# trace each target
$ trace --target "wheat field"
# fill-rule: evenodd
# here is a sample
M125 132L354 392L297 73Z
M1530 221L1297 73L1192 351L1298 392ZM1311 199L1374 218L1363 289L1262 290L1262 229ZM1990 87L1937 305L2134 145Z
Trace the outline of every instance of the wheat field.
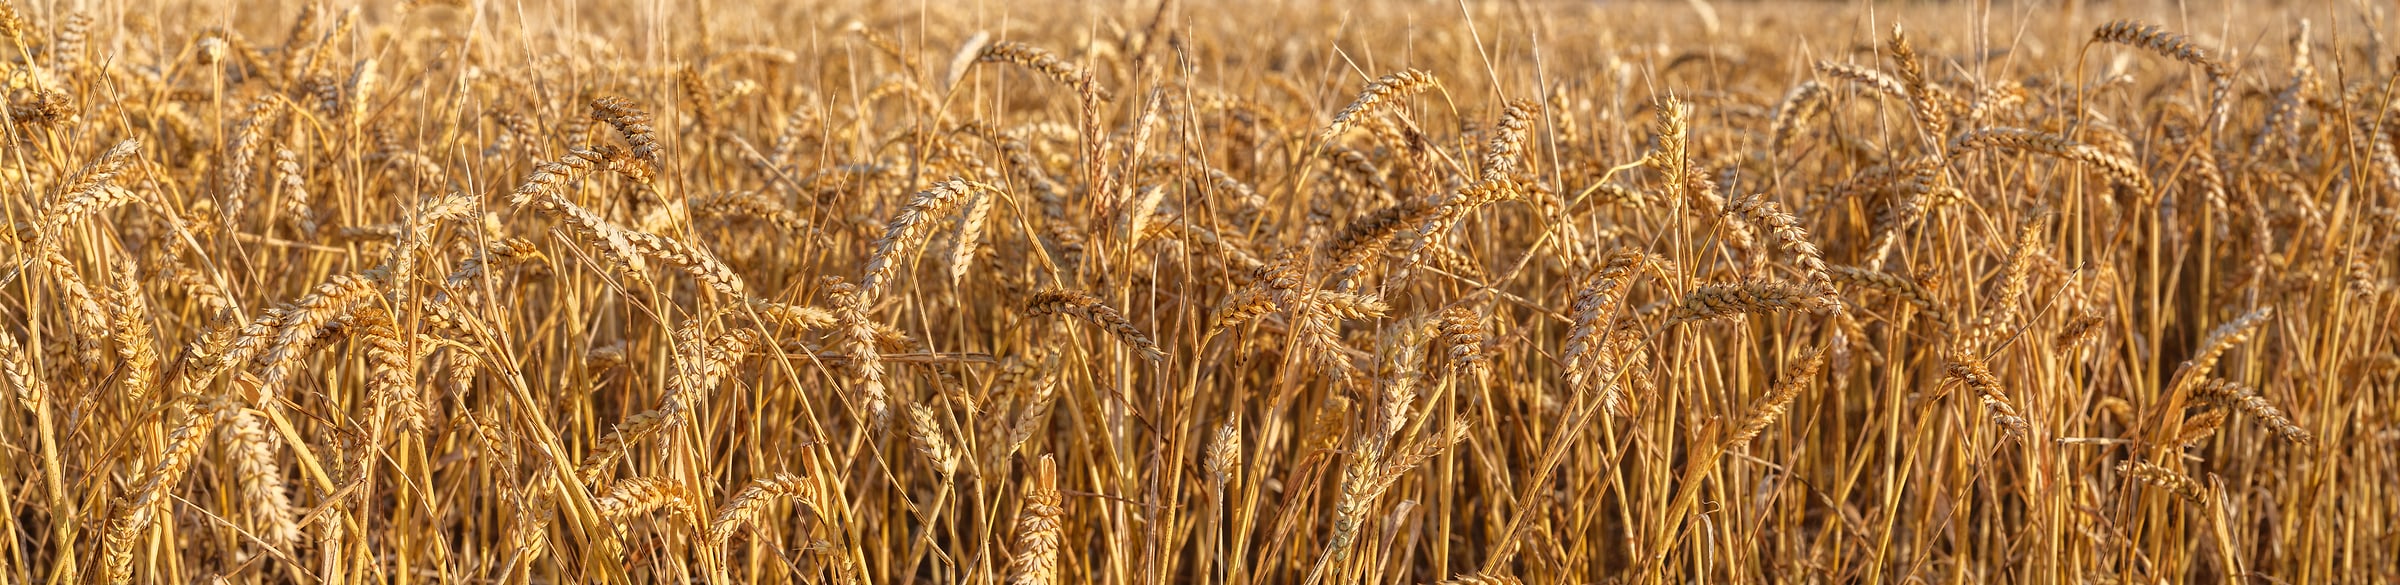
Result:
M0 216L0 583L723 583L934 584L2391 583L2400 569L2400 73L2393 2L1834 3L1474 1L744 2L162 2L9 0L0 16L6 87Z

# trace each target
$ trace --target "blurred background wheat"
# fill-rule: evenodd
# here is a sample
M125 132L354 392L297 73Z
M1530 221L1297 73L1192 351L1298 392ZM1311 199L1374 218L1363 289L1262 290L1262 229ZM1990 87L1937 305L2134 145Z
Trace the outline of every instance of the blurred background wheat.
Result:
M6 6L0 271L0 583L1679 583L1696 582L2355 583L2400 581L2400 354L2400 99L2391 2L1866 4L1488 1L968 2L12 2Z

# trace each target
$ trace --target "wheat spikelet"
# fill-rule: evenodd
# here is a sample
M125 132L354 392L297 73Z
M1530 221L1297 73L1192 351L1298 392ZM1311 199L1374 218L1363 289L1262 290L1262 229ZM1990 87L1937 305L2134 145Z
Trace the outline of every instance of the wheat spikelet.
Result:
M1615 367L1614 358L1604 349L1608 334L1603 329L1615 323L1615 316L1637 276L1636 269L1643 259L1642 252L1629 248L1622 248L1610 254L1600 267L1584 278L1584 282L1575 293L1572 302L1572 325L1567 334L1560 358L1570 387L1581 388L1585 381L1597 379L1603 384L1602 396L1610 396L1614 387Z
M2193 397L2200 400L2239 410L2257 419L2285 439L2303 447L2310 447L2314 445L2313 435L2293 421L2283 410L2273 405L2248 386L2235 381L2218 378L2211 378L2193 387Z
M1325 158L1335 168L1340 170L1346 176L1363 183L1374 191L1385 191L1389 186L1382 170L1364 153L1352 148L1337 146L1327 147Z
M637 107L632 101L620 97L604 96L593 100L591 118L596 121L607 123L619 133L631 147L631 155L655 168L659 167L659 146L655 132L651 126L651 116Z
M33 375L24 349L14 336L0 329L0 382L6 382L9 391L22 407L29 412L38 411L40 402L47 399L47 385L44 379Z
M1692 186L1688 181L1691 173L1688 145L1692 107L1674 96L1669 96L1654 104L1654 122L1655 148L1644 153L1641 164L1665 178L1667 196L1678 201L1689 197Z
M1231 196L1238 208L1246 210L1260 210L1271 204L1250 185L1217 168L1195 159L1173 154L1162 154L1151 158L1152 166L1179 169L1192 175L1218 190Z
M1959 379L1976 392L1995 422L2007 430L2008 434L2030 440L2033 436L2030 421L2017 410L1983 362L1966 355L1953 356L1947 368L1949 376Z
M819 491L812 480L787 473L779 473L772 476L756 479L715 512L709 525L708 536L713 543L722 546L731 538L735 531L757 523L765 508L786 496L813 510L819 507Z
M317 337L337 319L346 319L356 307L376 299L375 277L355 275L337 275L294 303L283 315L273 342L259 359L263 366L260 391L268 396L277 394Z
M963 180L954 179L933 185L913 195L904 208L887 223L883 237L876 241L859 286L863 302L870 303L879 298L882 290L897 273L900 263L913 256L915 250L930 234L934 220L966 200L970 193L980 189L991 189Z
M1492 276L1486 271L1478 260L1455 245L1447 244L1437 244L1424 247L1423 251L1434 270L1445 272L1473 282L1492 282Z
M1948 332L1952 328L1946 314L1938 303L1924 287L1914 281L1897 275L1855 266L1828 266L1828 275L1845 286L1873 289L1900 299L1910 304L1918 316L1933 325L1937 331Z
M1386 75L1368 83L1355 100L1338 112L1329 126L1319 133L1317 142L1327 142L1400 99L1438 87L1441 83L1432 74L1421 70L1409 69Z
M1015 454L1040 428L1047 419L1058 395L1055 376L1045 375L1035 382L1033 393L1028 402L1008 428L1005 438L1005 448L998 453L998 457L1004 459Z
M1495 125L1477 176L1484 180L1513 175L1524 154L1523 145L1534 115L1540 112L1540 103L1524 100L1508 102L1499 120Z
M1727 449L1739 448L1746 445L1785 413L1792 401L1807 388L1810 381L1824 362L1824 349L1810 349L1789 365L1778 382L1760 404L1754 408L1725 443Z
M1872 89L1890 99L1913 103L1907 86L1902 82L1880 71L1859 66L1828 61L1821 61L1815 64L1816 71L1829 76Z
M2205 504L2207 490L2196 481L2172 470L2153 464L2128 460L2120 462L2117 468L2118 472L2137 480L2165 490L2192 504Z
M134 267L130 261L122 261L114 267L109 295L112 314L110 331L116 345L121 366L120 385L127 398L138 403L149 393L155 383L158 362L150 310Z
M1952 141L1951 149L1957 151L1991 148L1999 148L2043 154L2089 165L2099 170L2110 179L2135 191L2137 195L2145 197L2153 193L2152 184L2134 162L2103 151L2090 145L2075 142L2062 137L2023 129L2003 127L1980 129L1962 134Z
M2017 322L2020 313L2019 306L2026 298L2033 258L2042 254L2038 225L2030 223L2020 229L2017 243L2004 267L2001 285L1993 291L1986 311L1967 335L1967 347L1981 349Z
M1384 462L1384 470L1376 480L1379 485L1375 489L1379 492L1386 490L1413 469L1468 438L1471 429L1469 421L1464 417L1451 419L1440 434L1422 437L1411 443L1393 451Z
M1470 574L1462 574L1441 582L1437 585L1523 585L1523 581L1515 577L1506 575L1487 572L1479 572Z
M1674 307L1667 319L1670 324L1794 310L1818 312L1828 307L1822 296L1803 286L1764 280L1752 280L1736 283L1718 283L1701 285L1685 295Z
M1947 112L1943 109L1943 97L1936 94L1940 87L1931 84L1925 77L1923 67L1918 58L1902 27L1896 23L1892 28L1890 47L1893 60L1900 72L1901 85L1905 90L1913 114L1929 136L1936 137L1947 136L1951 122Z
M1265 263L1238 242L1225 238L1214 231L1191 223L1186 217L1178 216L1152 223L1148 235L1163 237L1199 246L1194 255L1218 258L1224 262L1228 271L1238 275L1253 271Z
M578 240L597 248L630 283L636 286L646 286L649 282L645 254L634 243L635 232L619 226L596 213L566 199L563 190L566 184L587 177L594 169L620 166L626 158L620 151L580 149L570 151L557 162L537 165L536 170L510 196L510 205L521 208L530 205L544 215L567 225Z
M634 517L643 515L662 508L672 507L677 513L689 517L693 516L693 511L683 487L669 480L652 477L623 479L613 484L605 493L594 500L599 516L614 525L621 525Z
M1006 62L1015 64L1041 74L1075 91L1087 102L1111 102L1112 97L1107 90L1099 86L1091 74L1082 68L1063 60L1048 50L1015 41L999 41L983 48L977 60L984 63Z
M1382 249L1388 241L1401 231L1428 220L1433 209L1418 205L1404 203L1379 209L1353 221L1341 232L1323 245L1324 254L1335 266L1349 266L1362 264L1369 255Z
M1051 457L1045 455L1029 472L1016 522L1012 556L1006 568L1007 582L1011 585L1053 585L1059 582L1061 548L1064 543L1062 498L1058 487L1056 466Z
M305 64L303 57L314 50L315 44L319 39L309 33L314 30L323 18L324 6L314 2L301 4L300 10L280 47L282 78L291 79L300 76L301 66Z
M1778 104L1770 126L1771 147L1778 151L1785 149L1798 134L1805 131L1813 119L1824 114L1827 109L1827 92L1823 85L1811 80L1794 86Z
M1524 198L1524 190L1504 176L1480 182L1452 194L1432 207L1428 213L1413 218L1415 238L1409 243L1405 261L1394 271L1393 281L1405 281L1411 268L1422 262L1428 247L1436 245L1438 240L1469 213L1485 205Z
M704 251L675 239L635 230L624 230L624 238L636 251L676 267L718 293L734 299L745 298L746 294L742 278L729 267Z
M279 307L266 310L247 324L230 323L206 332L187 346L178 369L183 380L196 383L205 383L228 369L246 365L256 358L283 325L286 310Z
M618 459L623 457L631 445L679 424L687 406L682 401L662 400L663 405L658 408L627 415L608 434L597 441L576 468L576 478L586 483L595 483L608 472Z
M25 38L35 29L10 2L0 1L0 37L4 37L17 46L32 46Z
M2187 387L2199 381L2198 378L2210 372L2220 357L2232 347L2248 339L2260 325L2264 324L2273 314L2273 306L2263 306L2213 329L2200 343L2201 350L2181 366L2178 371L2179 387Z
M2205 382L2220 357L2234 346L2246 340L2273 315L2272 305L2263 306L2215 328L2201 341L2199 352L2182 363L2168 383L2167 391L2181 401L2181 393L2196 388Z
M687 324L677 332L678 344L685 352L676 358L676 370L669 379L667 392L661 401L679 412L690 405L704 403L725 376L734 373L738 363L759 341L756 333L749 329L733 329L703 340L701 326L696 322Z
M391 413L391 418L399 422L402 428L412 433L422 433L426 430L424 406L417 393L413 355L407 344L399 337L389 313L380 307L368 306L358 310L351 323L357 330L371 368L368 381L370 399Z
M686 204L695 217L716 217L735 222L746 221L762 221L789 234L800 234L809 232L810 223L782 203L755 190L734 190L696 197Z
M2201 68L2212 76L2223 76L2226 71L2226 66L2210 56L2207 51L2193 44L2185 37L2136 20L2117 20L2105 24L2094 31L2091 41L2125 45L2143 49Z
M68 336L73 342L75 352L72 356L76 363L88 368L99 368L106 343L112 336L111 313L85 281L74 264L54 247L46 249L37 249L47 273L59 289L68 310L69 322L74 325L68 332Z
M38 229L36 251L48 251L56 247L59 234L67 225L84 217L113 207L137 201L139 197L132 192L110 184L132 163L142 142L137 138L123 141L85 163L75 174L73 178L62 185L41 212L42 221Z
M1448 309L1443 312L1439 325L1439 331L1447 350L1453 372L1469 377L1480 377L1487 368L1488 358L1486 353L1489 337L1482 324L1482 316L1467 307L1461 306Z
M28 128L41 127L53 127L72 122L82 111L67 92L52 90L36 90L32 98L22 103L11 104L6 108L8 117L17 124ZM176 125L180 128L190 128L188 118L176 118L182 110L160 110L155 112L162 123ZM196 130L185 135L196 134Z
M2181 447L2188 447L2208 437L2220 428L2229 415L2229 410L2221 408L2212 408L2185 419L2172 444Z
M951 280L954 287L962 283L973 264L976 250L995 198L991 193L979 191L966 203L966 208L959 218L948 257L951 268Z
M1380 299L1372 295L1326 291L1313 291L1311 301L1314 306L1343 319L1364 321L1380 319L1390 310L1390 306Z
M1027 316L1037 317L1058 314L1072 315L1100 328L1129 346L1142 358L1155 362L1163 360L1164 355L1158 344L1146 334L1137 329L1117 310L1106 305L1099 298L1084 292L1066 289L1049 289L1036 294L1027 304Z
M1776 203L1758 197L1737 201L1728 208L1727 213L1741 216L1749 224L1765 228L1780 241L1783 249L1793 255L1794 261L1802 270L1810 287L1814 288L1829 303L1838 307L1838 294L1821 253L1810 240L1807 230L1799 225L1799 218L1782 210Z
M917 451L926 458L936 471L947 481L956 474L962 458L951 446L932 409L922 404L911 404L909 408L910 421L909 436Z
M300 74L296 79L305 80L325 80L326 76L323 69L325 63L331 62L327 57L336 50L335 41L350 35L362 13L361 7L354 5L344 10L340 16L324 35L309 46L314 50L308 51L308 58L299 69Z
M2088 312L2074 316L2068 320L2053 339L2054 347L2069 348L2078 346L2090 339L2097 337L2102 331L2101 325L2106 324L2106 317L2096 312Z
M1213 485L1218 489L1233 478L1240 463L1242 445L1239 419L1229 420L1217 429L1206 447L1203 459L1203 467Z
M1261 289L1247 288L1236 293L1217 308L1210 319L1208 333L1212 335L1222 331L1273 313L1278 309L1269 293Z
M875 341L877 334L873 323L867 315L869 300L854 286L847 283L839 283L831 287L830 297L842 336L842 346L850 359L850 367L860 380L860 395L870 420L880 422L885 420L888 409L888 400L883 381L884 369Z
M1124 221L1117 228L1127 241L1137 245L1140 243L1140 236L1150 231L1150 218L1156 214L1168 191L1163 185L1154 185L1141 188L1136 195L1122 203L1122 207L1126 211Z
M1323 552L1306 582L1312 584L1318 581L1328 566L1344 559L1366 521L1374 500L1379 498L1386 484L1382 480L1386 438L1379 433L1370 431L1355 434L1348 459L1340 480L1340 490L1334 512L1334 521Z
M237 218L241 216L248 200L251 179L256 170L256 161L270 127L276 124L279 116L285 113L290 104L279 96L259 97L247 107L243 117L235 126L233 136L225 149L227 157L224 168L225 204L224 215Z
M283 202L282 213L303 236L314 236L320 228L314 217L315 212L297 154L288 148L277 148L274 154L275 181L281 188L278 198Z
M536 164L534 172L510 194L509 201L513 207L522 207L539 202L546 202L557 199L563 195L563 190L568 184L581 180L597 169L606 169L609 165L608 160L614 152L579 147L570 150L557 161Z
M2143 49L2202 69L2212 84L2211 109L2207 126L2212 134L2221 130L2229 112L2229 97L2232 81L2229 68L2220 61L2210 56L2207 51L2193 44L2185 37L2136 20L2115 20L2095 29L2090 42L2119 44Z
M241 496L257 526L253 529L264 540L277 546L288 546L300 539L300 528L287 492L281 468L276 460L277 442L258 418L228 399L220 398L213 407L220 421L221 437L233 459L241 485Z
M1371 413L1365 432L1387 446L1406 423L1415 398L1420 350L1419 339L1422 334L1422 324L1405 324L1411 331L1401 335L1400 342L1379 360L1377 376L1378 380L1379 407Z
M646 286L651 282L645 255L635 240L638 233L607 220L595 212L562 200L555 200L542 207L555 212L554 218L566 224L578 240L595 248L630 285L638 287Z
M139 484L130 491L131 495L109 520L103 539L102 565L104 582L114 585L123 585L130 581L135 541L151 527L168 494L205 444L201 438L213 430L218 416L192 409L185 414L167 440L167 448L150 467Z
M2368 142L2370 146L2368 159L2372 164L2381 186L2389 191L2400 191L2400 147L2395 146L2393 133L2388 130L2381 132L2374 132ZM2212 204L2221 208L2224 204L2224 178L2216 166L2217 159L2213 155L2213 149L2203 148L2192 148L2195 155L2196 178L2202 181L2205 192L2210 195ZM2367 128L2374 125L2363 121L2354 127ZM2207 153L2205 158L2200 158L2200 153Z
M1978 88L1976 99L1968 105L1968 126L1972 126L2015 113L2027 101L2028 97L2023 84L2005 80L1998 82L1986 84Z
M65 71L81 70L86 64L85 40L93 18L90 14L78 10L67 15L50 44L51 67Z
M515 556L525 562L532 562L547 552L549 544L547 530L550 517L555 506L555 500L549 495L557 488L554 474L546 470L515 493L512 504L513 517L505 537L505 543Z
M768 323L803 330L829 330L839 325L839 318L834 312L819 308L786 304L768 300L753 298L747 302L748 309L754 311Z

